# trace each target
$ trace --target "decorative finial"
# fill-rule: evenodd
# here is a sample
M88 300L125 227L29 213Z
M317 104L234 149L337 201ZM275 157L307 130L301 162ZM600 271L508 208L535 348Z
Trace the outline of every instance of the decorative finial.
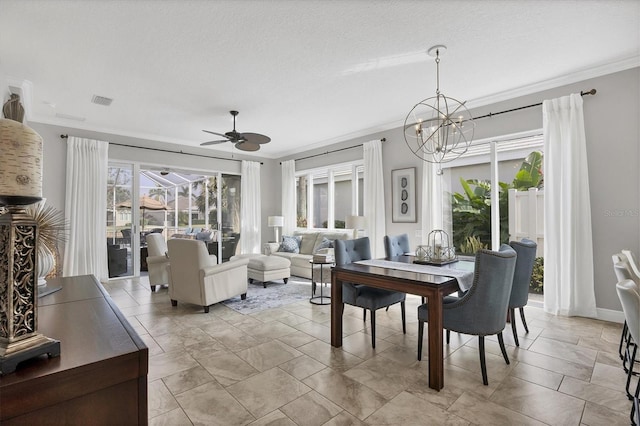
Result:
M11 94L9 99L3 106L3 113L5 118L13 120L18 122L23 123L25 112L24 108L20 102L20 96L16 94Z

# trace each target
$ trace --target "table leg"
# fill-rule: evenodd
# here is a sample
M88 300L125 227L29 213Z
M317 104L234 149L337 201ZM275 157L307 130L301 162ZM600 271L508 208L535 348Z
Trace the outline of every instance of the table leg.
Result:
M428 311L429 315L428 320L428 342L429 358L428 362L429 366L429 387L439 391L444 387L443 344L443 339L442 334L443 330L442 305L442 295L438 293L428 296Z
M342 319L343 313L342 290L342 282L336 279L335 275L332 272L331 297L332 298L331 305L331 345L334 347L342 347Z

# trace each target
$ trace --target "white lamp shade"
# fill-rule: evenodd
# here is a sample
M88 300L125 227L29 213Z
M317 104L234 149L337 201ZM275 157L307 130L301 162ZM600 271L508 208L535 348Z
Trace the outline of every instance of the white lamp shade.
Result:
M284 217L282 216L269 216L268 219L268 226L271 227L282 227L284 224Z
M358 230L365 229L366 225L366 218L363 216L347 216L346 218L345 225L347 229L353 229Z

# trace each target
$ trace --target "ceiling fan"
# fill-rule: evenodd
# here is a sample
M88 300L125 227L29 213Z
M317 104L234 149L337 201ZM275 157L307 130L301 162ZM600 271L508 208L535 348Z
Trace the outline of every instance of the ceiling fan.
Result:
M223 137L224 139L204 142L199 145L205 146L229 142L234 143L236 148L243 151L256 151L260 149L260 145L272 141L269 137L265 135L254 133L240 133L236 131L235 122L236 116L240 113L237 111L230 111L230 113L233 117L233 130L223 134L207 130L203 130L203 132Z

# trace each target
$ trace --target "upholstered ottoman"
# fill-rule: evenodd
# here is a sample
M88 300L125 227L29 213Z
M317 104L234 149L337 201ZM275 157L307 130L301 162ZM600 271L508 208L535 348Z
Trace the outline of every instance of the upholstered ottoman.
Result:
M232 257L231 260L238 258L249 258L248 269L248 277L250 284L255 280L263 283L263 287L266 288L267 282L279 279L282 279L286 285L290 276L290 262L288 259L277 256L270 256L259 254L241 254Z

